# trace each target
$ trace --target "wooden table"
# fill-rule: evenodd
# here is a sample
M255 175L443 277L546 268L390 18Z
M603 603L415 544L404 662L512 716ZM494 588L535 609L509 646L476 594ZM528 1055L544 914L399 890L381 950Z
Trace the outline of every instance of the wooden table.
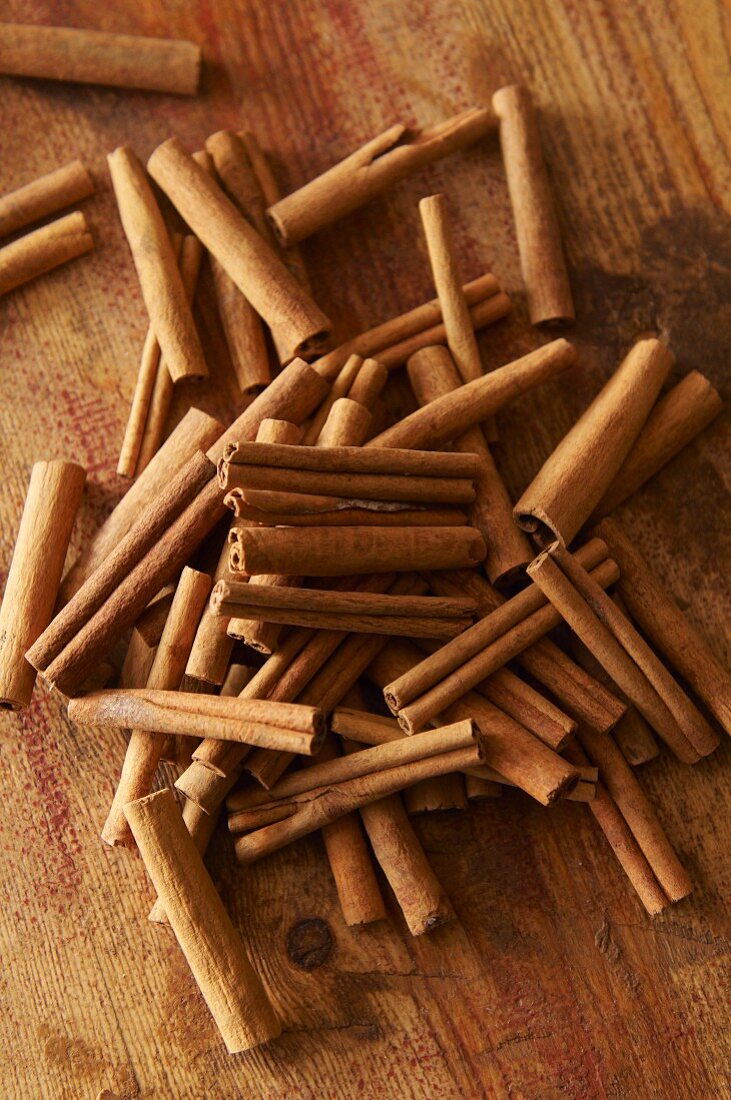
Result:
M641 770L641 780L696 883L694 896L655 921L646 916L585 808L568 803L547 811L516 792L458 815L421 818L417 831L457 910L459 921L419 940L410 938L395 911L389 924L350 932L341 920L321 841L313 837L244 872L221 834L211 870L285 1021L286 1035L269 1049L229 1058L171 935L145 920L153 894L139 860L98 840L123 753L123 737L70 726L59 704L39 689L29 712L2 720L0 911L0 1056L3 1097L93 1100L104 1088L123 1098L450 1098L455 1097L588 1098L731 1096L728 1029L729 743L692 770L665 757ZM93 168L99 191L84 207L97 240L96 252L1 300L2 565L7 568L32 460L67 455L89 468L89 486L73 542L79 548L124 489L114 470L147 320L111 191L104 155L124 141L144 157L173 131L193 149L214 129L247 125L275 152L282 188L296 187L396 119L427 124L488 96L502 82L529 81L542 110L545 147L556 189L579 316L580 368L504 412L497 459L516 495L639 333L660 332L677 354L676 378L697 367L720 385L728 360L731 248L729 244L728 55L721 5L708 1L433 0L145 1L4 2L0 18L195 39L204 45L206 64L202 95L192 99L2 78L0 184L3 192L79 155ZM497 143L491 141L420 173L308 244L304 251L318 299L345 336L432 295L416 207L419 197L443 189L455 209L465 278L493 269L515 295L516 313L481 339L487 365L498 365L537 343L521 297L514 233ZM718 422L622 511L630 528L692 620L722 657L729 607L723 578L725 429ZM180 398L230 416L235 395L205 280L200 311L213 382Z

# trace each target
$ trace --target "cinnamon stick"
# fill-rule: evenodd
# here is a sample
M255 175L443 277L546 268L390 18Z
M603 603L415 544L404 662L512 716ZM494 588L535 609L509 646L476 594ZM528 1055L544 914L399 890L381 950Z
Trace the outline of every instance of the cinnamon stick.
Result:
M501 88L493 95L492 106L499 120L500 142L516 229L522 274L526 290L531 323L535 325L572 323L574 319L574 308L561 243L560 233L551 186L541 151L540 135L530 93L526 87L516 84Z
M610 630L605 626L555 561L550 548L535 559L528 570L529 575L540 587L563 618L643 715L652 727L682 761L688 763L698 762L699 754L645 674L632 659Z
M310 576L335 576L348 574L465 567L480 562L486 553L482 537L472 528L408 528L341 527L337 528L295 528L249 529L240 532L240 542L231 547L230 564L232 571L251 575L278 573L299 574Z
M48 625L52 615L72 529L85 484L85 470L75 463L59 460L37 463L33 466L0 610L0 707L19 711L30 703L37 672L25 658L26 651Z
M312 447L260 442L230 445L225 453L220 474L221 488L228 488L226 474L233 476L232 471L239 466L265 468L272 466L316 473L340 472L355 475L424 477L469 479L475 475L477 463L473 456L446 451L386 448L375 451L356 446Z
M201 63L201 51L198 45L188 41L127 35L75 28L0 23L0 72L20 76L123 87L185 95L195 95L198 91Z
M642 339L637 342L604 387L556 448L516 504L514 514L519 526L532 533L543 544L556 538L567 546L591 514L611 483L628 454L644 423L673 362L670 351L658 339Z
M370 441L366 447L415 448L435 449L447 442L463 435L467 429L481 422L511 400L556 375L574 364L577 355L575 347L564 340L555 340L523 357L449 393L411 414Z
M96 533L65 577L61 586L60 595L62 602L66 603L132 528L145 508L162 490L166 490L182 466L199 450L205 449L223 432L221 423L200 409L190 408L150 463L131 486Z
M286 245L294 244L360 207L417 169L478 141L494 128L496 122L491 112L484 108L473 107L428 129L411 129L401 124L395 124L318 177L270 207L267 213L282 243Z
M145 304L173 382L188 378L200 379L207 376L208 372L187 296L166 228L141 164L129 146L120 146L107 158L120 216L136 268Z
M339 503L328 498L334 497L346 500L372 501L389 504L395 502L459 505L473 502L475 495L471 477L460 478L447 476L348 473L336 468L337 457L332 457L333 470L314 471L305 468L306 457L302 467L279 465L276 458L273 465L224 463L219 472L219 483L225 491L242 491L245 500L265 507L273 492L277 511L284 505L294 511L297 504L304 510L330 510ZM324 458L329 458L336 448L323 448ZM295 459L284 459L293 463Z
M281 1032L281 1026L261 984L247 957L240 939L229 918L187 830L170 791L166 789L127 805L125 812L150 878L164 906L169 922L230 1053L246 1050L277 1037Z
M328 393L314 415L304 434L302 442L306 445L315 445L335 403L341 398L345 398L361 367L363 360L361 355L349 355L333 379L332 384Z
M185 676L214 685L222 685L225 680L235 640L227 634L228 618L212 614L210 608L201 604L185 668ZM224 578L228 578L228 544L225 536L213 578L213 586L225 582Z
M248 505L235 491L226 495L225 504L233 510L236 517L263 527L327 527L350 526L403 527L461 527L466 525L467 519L465 512L455 507L441 507L399 508L395 511L372 510L356 506L339 508L335 511L313 512L282 512L265 510ZM239 541L236 534L230 541Z
M636 492L712 422L724 405L719 393L699 371L692 371L657 401L628 455L606 492L594 510L594 517L598 518L611 512Z
M186 567L181 574L160 641L146 681L147 689L174 691L180 686L188 654L194 638L196 623L210 590L210 576ZM148 731L143 728L132 728L117 788L101 837L110 846L122 845L133 847L133 838L123 811L126 804L150 793L165 740L164 734Z
M424 780L406 789L403 796L406 811L411 816L442 811L464 810L468 807L464 776L459 772L430 779Z
M367 357L363 362L347 393L348 399L352 402L357 402L367 409L371 408L383 389L388 377L387 369L376 359Z
M83 213L76 211L25 235L0 249L0 296L70 261L94 249L94 241Z
M551 551L553 559L594 613L610 631L647 679L670 712L694 750L701 756L708 755L718 747L720 739L647 643L613 600L598 586L569 552L560 546Z
M375 356L382 363L384 350L412 339L443 324L441 306L437 297L423 304L362 333L323 355L313 365L321 375L334 382L352 355L363 357ZM470 310L478 305L495 297L503 297L499 283L495 276L489 272L462 286L462 290ZM429 343L439 343L439 340L430 340Z
M634 620L650 641L678 671L726 731L731 735L731 676L715 657L700 634L688 621L624 531L613 519L605 519L597 527L616 556L621 571L620 592Z
M148 171L165 192L196 235L219 261L241 291L270 327L277 328L286 339L288 360L299 354L315 351L329 332L329 321L297 282L274 252L249 224L217 185L188 154L177 139L169 139L154 151L148 163Z
M28 183L0 197L0 236L7 236L66 207L73 205L94 193L94 182L88 170L79 160L75 160Z
M484 567L492 583L509 586L521 574L533 555L526 537L513 522L513 506L483 433L477 425L455 442L456 451L474 454L480 463L475 485L476 498L469 511L470 521L483 535L488 549ZM410 381L418 402L423 406L457 389L460 384L459 376L447 350L438 346L424 349L410 358L407 366Z
M210 736L216 739L238 741L280 751L310 754L316 751L324 736L324 719L321 711L304 705L160 690L146 689L126 689L95 692L69 701L68 715L72 720L116 728L141 728L153 733L171 733L202 738Z

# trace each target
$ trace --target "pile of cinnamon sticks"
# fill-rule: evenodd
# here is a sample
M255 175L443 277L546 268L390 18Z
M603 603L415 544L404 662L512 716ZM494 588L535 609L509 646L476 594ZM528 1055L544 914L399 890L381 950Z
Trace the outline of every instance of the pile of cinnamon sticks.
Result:
M514 85L497 91L491 109L477 107L422 132L395 125L292 195L280 196L263 151L250 133L216 132L192 155L174 138L158 146L145 169L127 145L108 157L112 182L150 321L118 470L136 481L60 581L86 473L70 461L39 462L33 472L0 614L0 699L15 711L29 704L37 673L79 724L131 731L102 839L139 850L158 896L150 919L171 925L230 1052L248 1049L281 1033L280 1017L202 862L224 803L238 860L249 864L316 830L321 831L345 921L353 927L387 918L378 864L412 935L422 935L455 915L421 848L410 814L460 808L514 786L547 807L563 799L586 804L649 914L657 914L693 889L633 770L665 749L691 765L717 748L720 728L731 734L731 680L611 514L714 419L722 404L714 388L696 371L664 390L674 360L660 339L640 338L514 504L491 453L501 407L577 364L579 348L565 339L536 340L536 350L485 374L475 331L504 317L512 304L492 273L464 283L445 196L427 196L419 206L437 298L328 349L331 323L316 303L296 244L426 164L499 132L531 323L570 324L574 309L535 115L528 90ZM227 428L193 407L164 439L174 386L208 372L192 309L199 268L206 255L244 408ZM86 195L82 172L73 165L0 202L0 227L15 228ZM389 372L405 365L417 410L386 427ZM186 224L185 234L169 234L150 181L163 190ZM176 795L157 774L161 760L177 765Z

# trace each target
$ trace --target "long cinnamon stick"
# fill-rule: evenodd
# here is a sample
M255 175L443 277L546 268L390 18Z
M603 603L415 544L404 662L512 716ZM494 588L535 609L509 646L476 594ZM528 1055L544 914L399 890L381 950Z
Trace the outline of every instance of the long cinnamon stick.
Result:
M616 556L621 571L620 592L634 620L651 641L683 677L727 732L731 735L731 676L709 649L701 635L688 621L622 528L613 519L605 519L597 527Z
M210 590L210 579L208 575L186 567L181 576L146 683L148 689L176 690L180 685L185 668L185 664L195 633L196 622ZM165 740L164 734L151 732L141 728L133 728L125 755L121 773L111 808L101 834L103 841L112 846L120 845L133 846L133 839L124 811L126 804L150 793Z
M628 455L606 492L594 510L594 517L598 518L612 511L637 491L714 420L724 405L719 393L701 373L692 371L657 401Z
M337 528L299 528L247 529L240 532L240 541L231 548L231 570L249 575L266 574L300 574L310 576L335 576L353 573L369 573L426 569L459 568L478 563L484 557L485 547L479 532L472 528L404 528L341 527Z
M478 141L494 128L496 122L491 112L484 108L473 107L429 129L419 130L397 124L380 134L323 174L269 208L268 214L282 243L288 245L298 242L358 208L380 194L391 185L421 167Z
M388 595L367 592L279 586L275 588L222 581L216 584L211 596L211 608L215 614L227 614L226 605L246 604L261 609L283 609L325 611L332 614L366 614L376 616L404 618L410 616L445 619L467 617L475 611L475 603L469 599Z
M164 906L170 924L230 1053L246 1050L277 1037L281 1032L281 1026L207 872L170 791L166 789L127 805L125 812L150 878Z
M94 241L82 212L76 211L25 235L0 249L0 296L94 249Z
M382 352L386 349L412 339L442 323L442 311L437 297L429 301L356 336L319 358L313 365L323 376L334 382L352 355L363 357L373 356L382 362ZM501 295L500 284L493 274L488 273L462 286L463 293L470 309L485 301ZM439 343L433 339L430 343Z
M0 236L6 236L20 229L90 196L94 191L94 182L88 170L79 160L75 160L28 183L0 197Z
M267 498L259 493L286 495L286 505L293 511L297 502L305 510L329 510L334 506L330 500L321 501L321 497L333 497L348 500L364 500L388 503L401 501L414 504L442 504L461 505L473 502L475 495L471 477L460 478L447 476L348 473L336 468L337 458L332 458L332 470L315 471L303 468L298 469L294 466L270 465L223 464L218 482L225 491L242 490L246 500L266 505ZM324 456L329 457L336 448L323 448ZM422 455L430 452L415 452Z
M272 466L322 473L333 471L356 475L426 477L468 479L475 475L477 463L473 456L446 451L384 448L375 451L358 446L342 446L312 447L260 442L230 446L224 456L222 466L230 471L239 466L255 466L261 468ZM223 474L220 479L222 489L228 488Z
M617 605L592 579L581 565L566 549L559 546L553 549L552 557L594 613L610 631L642 672L664 703L696 752L701 756L708 755L718 747L720 739L644 639Z
M256 310L270 326L278 329L287 343L287 358L316 350L329 332L329 321L297 282L274 252L244 218L213 180L191 158L177 139L169 139L154 151L148 162L148 170L204 245L219 261Z
M0 707L19 711L30 703L37 672L25 658L26 651L48 625L52 615L75 516L82 497L86 474L82 466L66 461L37 462L33 467L0 610Z
M537 325L571 323L574 318L574 308L562 250L560 234L550 182L541 151L540 136L530 93L526 87L516 84L501 88L493 95L492 105L500 123L500 143L516 228L522 273L526 289L531 323Z
M514 514L519 526L535 535L543 544L556 538L567 546L591 514L626 458L645 421L673 362L669 350L658 339L644 339L637 342L604 387L556 448L516 504Z
M150 464L131 486L96 533L65 577L60 592L61 601L67 603L86 580L132 528L145 508L163 489L167 490L174 477L186 462L199 450L205 449L223 432L220 422L197 408L190 408Z
M556 340L523 357L449 393L411 414L370 441L366 447L415 448L436 449L441 445L464 434L467 429L484 420L512 399L558 374L574 364L577 355L575 347L564 340Z
M527 538L513 522L513 506L483 433L477 425L456 441L455 447L460 452L473 454L480 460L476 483L476 499L469 511L471 523L481 531L486 542L487 552L484 568L493 583L504 585L512 583L533 557ZM447 350L438 346L424 349L410 358L407 365L410 382L419 403L423 406L458 388L460 380Z
M20 76L133 88L193 96L198 90L201 62L200 46L188 41L127 35L75 28L0 23L0 72Z
M527 572L543 591L556 609L635 705L662 739L669 745L678 757L688 763L698 762L699 754L647 678L610 631L601 621L557 564L549 548L535 559Z

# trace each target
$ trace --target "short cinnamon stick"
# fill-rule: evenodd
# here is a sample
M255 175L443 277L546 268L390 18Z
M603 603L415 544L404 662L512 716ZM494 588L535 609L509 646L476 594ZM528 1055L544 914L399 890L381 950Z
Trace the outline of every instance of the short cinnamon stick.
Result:
M7 236L68 206L74 205L94 193L94 182L88 170L80 161L76 160L42 176L0 197L0 236Z
M542 155L539 130L530 93L526 87L516 84L501 88L493 95L492 105L500 124L500 142L517 235L522 274L526 289L531 323L536 325L572 323L574 316L574 308L561 243L560 233L550 181Z
M0 249L0 296L70 261L94 249L94 241L82 212L76 211L25 235Z
M51 619L72 529L85 484L85 470L77 464L61 460L37 463L33 466L0 610L0 707L15 710L25 708L30 703L37 672L26 659L25 653L46 627Z
M314 415L304 434L302 442L306 445L316 445L321 432L336 401L347 396L349 390L357 376L363 362L362 356L353 354L349 356L333 379L329 392Z
M235 640L227 634L228 617L212 614L209 607L201 605L185 669L186 676L214 685L222 685L225 680ZM228 544L225 536L213 578L213 585L225 583L224 578L228 578Z

